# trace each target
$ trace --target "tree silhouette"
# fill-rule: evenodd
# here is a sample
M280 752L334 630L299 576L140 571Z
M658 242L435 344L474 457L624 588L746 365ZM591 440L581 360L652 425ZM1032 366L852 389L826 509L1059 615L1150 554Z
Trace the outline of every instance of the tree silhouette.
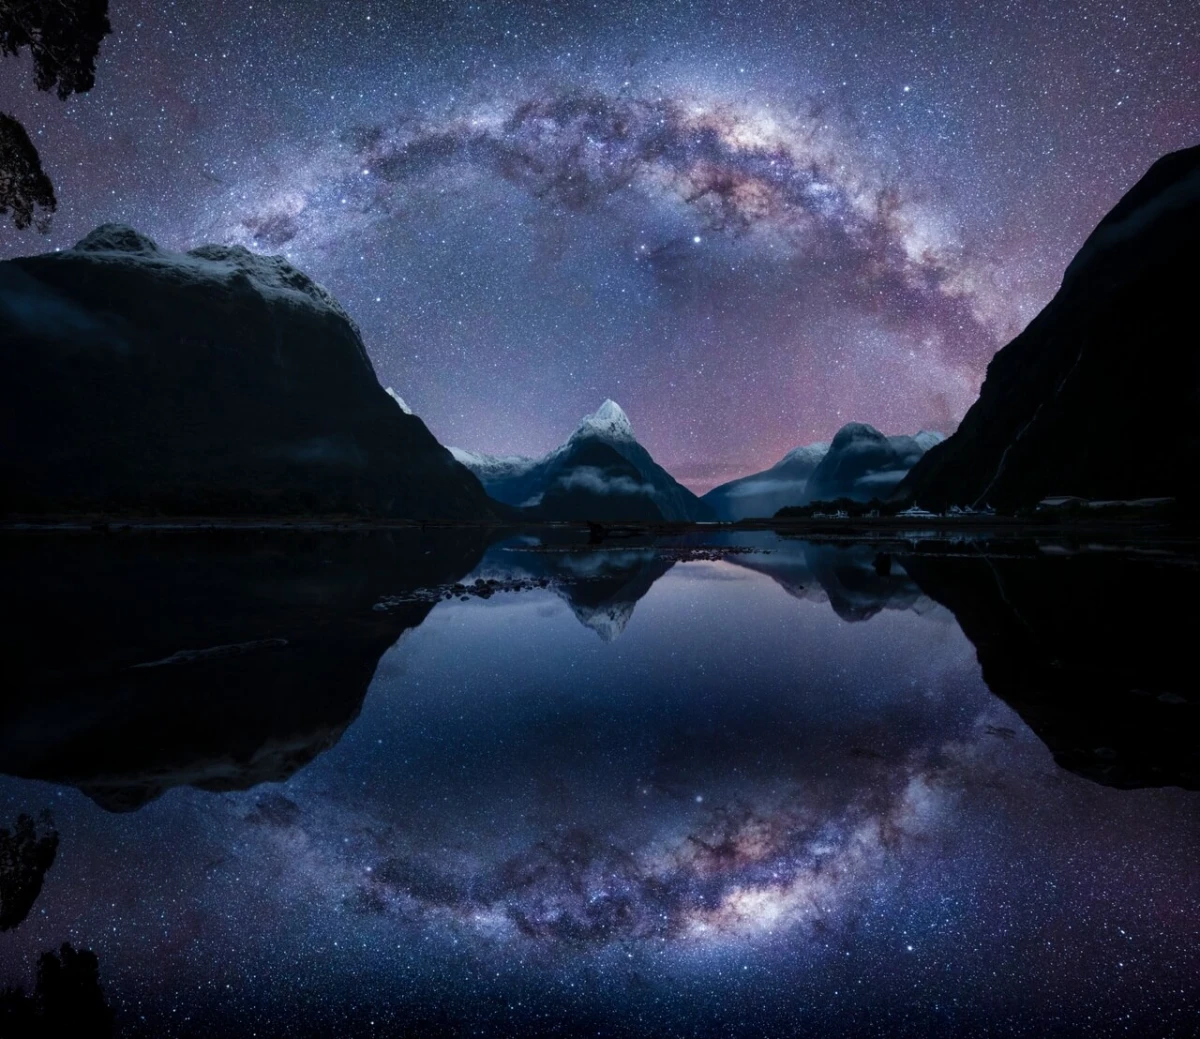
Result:
M102 39L112 30L107 16L108 0L0 0L0 55L15 55L27 47L32 56L36 86L42 90L55 90L60 99L88 91L94 85L96 61ZM40 231L46 231L57 204L52 185L41 165L40 158L26 131L15 118L0 112L0 217L9 214L18 230L34 224Z
M0 111L0 217L11 212L13 221L17 229L27 228L32 222L43 234L49 229L50 217L57 204L52 183L42 168L39 155L21 124L11 116Z
M0 992L0 1035L8 1039L31 1039L52 1036L68 1039L109 1039L113 1034L113 1013L106 1001L100 984L98 959L92 951L63 944L58 952L46 952L40 956L34 992L27 994L18 987Z
M15 928L25 919L41 891L45 874L54 862L58 845L58 835L48 812L43 812L37 822L27 814L21 814L12 830L0 829L0 931Z

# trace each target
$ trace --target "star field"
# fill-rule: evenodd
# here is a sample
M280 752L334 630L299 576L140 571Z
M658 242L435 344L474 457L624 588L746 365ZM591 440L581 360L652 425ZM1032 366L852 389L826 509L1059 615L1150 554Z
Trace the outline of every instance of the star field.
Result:
M21 59L0 64L5 101L27 125L57 186L61 206L49 238L4 232L3 255L67 246L103 220L129 221L171 248L214 239L286 255L328 287L357 319L383 384L395 386L444 442L483 451L537 453L553 446L605 396L622 402L645 444L673 473L698 489L767 465L799 443L828 438L845 420L869 421L888 432L949 431L973 399L990 355L1049 299L1073 250L1124 189L1162 152L1194 143L1200 119L1200 14L1190 2L960 5L880 3L353 4L150 4L115 0L93 92L63 103L33 90Z
M1200 1018L1200 824L1193 791L1107 788L1067 771L983 681L974 648L945 611L915 592L849 624L812 575L776 583L729 558L677 563L627 610L589 626L584 607L551 588L440 603L381 658L360 713L287 781L229 792L177 786L134 812L107 812L74 788L0 776L0 824L49 804L63 842L29 918L3 938L0 986L31 979L38 954L67 940L95 950L123 1035L817 1035L1188 1036ZM807 0L360 2L113 0L93 91L64 101L33 89L27 57L0 60L0 105L27 126L60 198L48 236L0 227L0 257L68 247L103 221L128 222L174 250L213 240L283 255L331 291L357 322L376 370L447 445L501 454L548 451L605 398L618 400L654 458L696 491L764 467L854 420L894 433L952 429L974 399L990 357L1052 297L1067 263L1093 226L1158 156L1200 141L1200 6L1194 0L935 2ZM482 569L508 575L507 546L494 546ZM772 542L758 560L785 561L789 546Z
M9 973L64 936L98 950L107 988L130 1034L415 1034L794 1035L1189 1035L1198 1009L1194 794L1176 789L1117 791L1067 773L981 681L971 646L950 618L924 603L847 624L823 601L799 601L765 577L725 563L682 563L655 585L616 641L601 641L550 590L440 606L383 657L361 714L339 742L287 782L229 794L177 788L133 814L105 813L79 793L5 778L0 801L9 814L46 795L64 840L35 913L5 944Z

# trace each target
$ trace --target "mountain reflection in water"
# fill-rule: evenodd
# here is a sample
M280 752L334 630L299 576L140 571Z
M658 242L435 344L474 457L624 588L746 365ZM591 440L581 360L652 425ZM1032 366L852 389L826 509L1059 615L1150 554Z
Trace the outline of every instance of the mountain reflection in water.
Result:
M21 983L37 953L69 940L94 949L119 1029L135 1034L274 1031L284 1034L500 1033L696 1034L718 1020L727 1034L956 1034L985 1026L997 1034L1085 1033L1111 1019L1181 1035L1196 1006L1199 830L1198 699L1185 657L1196 622L1196 558L1182 551L1001 542L812 543L753 533L587 543L565 531L495 541L449 530L422 533L12 536L0 542L18 616L9 630L0 747L0 803L9 819L51 806L61 846L32 912L0 945L0 983Z

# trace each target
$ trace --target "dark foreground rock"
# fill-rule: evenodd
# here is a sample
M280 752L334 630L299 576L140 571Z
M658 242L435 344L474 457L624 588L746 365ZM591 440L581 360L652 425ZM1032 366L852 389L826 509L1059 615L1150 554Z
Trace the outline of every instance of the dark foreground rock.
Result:
M78 787L112 811L134 809L173 786L187 784L211 790L245 789L264 781L281 781L334 744L358 713L379 658L402 633L422 622L434 604L404 593L457 581L475 566L485 547L482 537L448 530L425 532L401 530L364 534L76 535L7 535L0 543L9 601L16 606L0 674L6 694L0 704L0 772ZM393 603L386 611L373 608L386 599Z
M335 514L411 519L486 521L496 512L476 478L452 458L422 423L379 385L354 323L324 290L279 257L256 256L239 247L204 246L186 254L168 253L130 228L105 224L69 251L0 262L0 437L0 513L29 515L89 512L217 516Z
M1200 145L1160 159L1103 220L1068 267L1058 294L1024 331L993 358L978 399L954 435L925 454L896 492L927 509L942 510L952 505L1017 509L1053 495L1125 500L1165 496L1196 502L1200 455L1200 329L1195 308L1196 283L1200 278Z

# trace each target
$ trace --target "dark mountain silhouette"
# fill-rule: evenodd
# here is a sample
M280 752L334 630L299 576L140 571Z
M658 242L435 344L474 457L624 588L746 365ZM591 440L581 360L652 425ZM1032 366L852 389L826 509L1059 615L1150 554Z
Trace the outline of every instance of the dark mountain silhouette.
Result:
M477 480L441 447L423 424L380 387L354 323L324 290L279 257L258 256L238 247L203 246L186 254L168 253L130 228L105 224L69 251L0 262L0 354L6 375L0 387L0 512L42 514L82 512L206 515L350 514L410 519L491 520L496 511Z
M6 695L0 705L0 772L77 786L108 810L134 809L172 786L187 784L211 790L245 789L264 781L281 781L333 744L357 715L380 656L404 631L422 622L435 599L407 594L453 582L475 567L485 547L481 536L464 532L405 530L346 535L231 533L208 535L6 536L0 543L9 600L21 605L8 627L9 642L0 671Z
M804 498L797 504L844 499L865 502L889 497L897 485L926 452L942 440L941 433L922 431L915 435L886 436L870 425L863 423L847 423L835 435L828 450L810 476Z
M801 504L806 501L806 492L809 479L829 449L829 443L815 443L795 448L769 469L730 481L713 488L701 497L713 509L718 519L730 522L753 517L772 517L782 508Z
M869 501L887 499L915 463L943 437L937 432L922 431L914 435L886 436L865 423L849 423L840 428L831 443L816 443L794 449L770 469L722 484L705 494L702 500L713 508L719 520L734 521L747 518L775 516L781 509L835 500Z
M567 442L540 458L485 455L453 448L454 456L479 477L490 496L507 505L536 509L548 492L565 481L575 491L590 493L591 505L581 492L571 496L571 519L652 518L645 514L644 505L633 498L634 493L649 497L662 517L669 521L707 521L715 519L714 510L665 471L636 439L628 417L616 402L607 399L595 413L584 417ZM588 472L592 464L580 460L580 450L598 451L600 446L609 449L601 454L607 466L615 466L610 453L618 455L633 468L615 487ZM624 496L623 510L637 509L637 515L613 517L610 498L615 490Z
M1059 293L1028 327L993 358L979 397L953 436L931 451L915 466L896 494L938 511L952 505L1015 509L1055 495L1124 500L1161 496L1197 501L1195 474L1200 470L1200 365L1194 297L1200 270L1200 149L1199 145L1161 158L1098 225L1067 269Z
M952 610L964 633L975 645L985 681L993 692L1011 706L1050 749L1059 765L1097 782L1118 787L1175 785L1200 790L1200 685L1196 681L1194 638L1200 619L1194 560L1173 560L1164 554L1141 558L1113 552L1083 553L1055 560L1036 552L1000 553L993 549L971 553L905 555L903 566L925 593Z
M582 439L569 445L536 505L530 506L526 511L538 519L552 520L635 521L660 522L665 518L656 500L653 486L644 480L637 468L608 443L593 439Z

